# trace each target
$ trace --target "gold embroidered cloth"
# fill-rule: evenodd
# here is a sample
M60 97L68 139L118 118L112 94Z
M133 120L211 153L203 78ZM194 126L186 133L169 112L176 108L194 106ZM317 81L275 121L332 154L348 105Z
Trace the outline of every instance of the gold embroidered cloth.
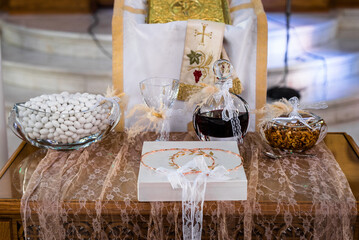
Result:
M143 140L155 140L156 136L149 134L139 137L132 143L125 141L123 133L114 133L100 142L92 145L84 150L63 152L40 150L25 160L19 167L22 171L15 172L13 182L23 194L21 202L21 210L25 232L29 238L34 239L38 235L43 239L182 239L181 202L168 203L164 202L142 203L137 201L137 177ZM203 239L284 239L295 237L299 239L353 239L351 225L355 222L356 210L356 202L345 176L333 156L323 142L307 152L316 156L304 158L293 155L275 160L264 157L262 151L271 149L261 141L257 133L248 133L240 147L240 151L244 158L244 166L248 181L248 201L232 201L204 202L204 218ZM186 133L172 134L171 139L175 141L194 140L194 136Z
M230 20L229 9L227 0L148 0L148 16L147 23L165 23L175 21L182 21L190 19L199 19L230 24Z

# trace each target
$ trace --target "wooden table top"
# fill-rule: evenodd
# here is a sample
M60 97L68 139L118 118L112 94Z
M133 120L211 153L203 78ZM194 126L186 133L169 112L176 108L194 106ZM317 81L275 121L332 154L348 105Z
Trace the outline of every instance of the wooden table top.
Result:
M334 155L347 178L355 197L359 204L359 148L352 138L352 137L345 133L329 133L324 140L328 147ZM14 188L12 181L12 176L18 165L24 159L32 153L39 149L23 142L14 153L2 170L0 172L0 214L19 214L21 194ZM143 203L144 210L147 208L146 205L148 203ZM268 203L266 208L270 209L270 203Z

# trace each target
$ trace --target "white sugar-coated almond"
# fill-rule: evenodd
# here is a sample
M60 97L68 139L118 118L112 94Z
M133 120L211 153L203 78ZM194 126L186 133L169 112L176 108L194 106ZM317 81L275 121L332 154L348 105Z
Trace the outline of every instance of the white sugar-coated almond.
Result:
M60 134L56 131L53 133L54 137L58 137Z
M51 106L50 108L51 112L55 112L59 109L55 106Z
M85 112L83 116L86 120L89 116L92 116L91 112L87 112L86 113Z
M71 126L75 123L72 121L66 120L65 119L64 124L68 126Z
M64 132L61 128L57 128L56 131L58 133L61 135L65 133Z
M52 123L55 128L59 128L60 127L60 123L58 121L54 120L53 119Z
M31 100L34 102L40 102L44 100L40 97L36 97Z
M95 105L91 102L93 101L86 101L85 104L86 107L90 108L94 106Z
M103 96L99 94L97 95L96 96L96 100L99 101L103 99Z
M84 118L86 118L86 123L91 123L93 118L93 117L94 116L90 115Z
M53 139L54 137L53 133L49 133L47 137L50 139Z
M33 128L29 127L26 127L25 130L25 132L30 133L34 132L33 131Z
M84 129L82 127L81 129L77 129L76 133L80 135L84 133Z
M32 133L35 138L39 138L40 136L41 135L37 132L34 132Z
M47 116L44 116L41 121L43 124L46 124L49 120Z
M64 100L62 96L61 95L57 95L56 97L56 101L60 104L63 104L64 102Z
M78 100L79 102L83 102L84 103L88 101L88 99L84 97L79 97Z
M100 130L105 130L107 127L108 126L104 124L100 126Z
M95 125L96 119L97 118L92 118L91 122L94 126Z
M54 133L55 132L55 128L51 128L47 130L49 130L49 133Z
M47 122L44 127L48 129L49 129L53 127L53 123L51 122Z
M98 128L96 126L92 128L91 129L91 134L94 134L98 132Z
M84 117L80 117L78 121L78 122L82 124L86 123L86 119Z
M33 131L39 133L40 129L39 129L35 127L33 127Z
M30 127L34 127L35 125L35 123L31 118L28 122L28 126Z
M49 95L48 99L51 101L56 101L56 97L53 95Z
M78 119L77 118L73 116L72 115L69 119L69 121L74 122Z
M101 122L100 118L99 120L95 120L97 121L93 124L96 126L99 126Z
M68 126L64 124L61 124L60 127L63 131L67 131L68 130Z
M48 105L46 106L53 107L51 106L56 106L57 104L56 99L52 100L51 98L46 104Z
M60 116L60 114L59 113L55 113L53 114L52 115L53 119L55 119L55 120L59 118Z
M32 114L29 115L29 117L31 120L32 121L36 121L36 115L32 113Z
M76 112L74 116L78 119L82 117L82 113Z
M39 129L43 127L43 124L40 122L36 122L35 125L35 127Z
M59 136L61 139L67 139L69 137L64 134L63 134Z
M40 130L40 134L43 135L47 135L49 133L48 129L44 128Z
M67 106L66 107L66 111L71 111L72 110L74 106L73 105L69 105Z
M54 137L54 141L59 142L61 140L60 137L56 136Z
M73 135L73 132L69 131L67 131L66 130L65 135L70 137L71 136Z
M81 107L80 111L83 112L88 110L88 107Z
M58 121L60 124L64 123L64 119L63 118L59 118Z
M86 123L85 125L84 123L84 128L86 129L90 129L94 126L90 123Z
M81 123L77 121L74 122L74 127L78 129L82 127Z
M33 134L34 133L28 133L28 136L32 139L34 139L35 138Z
M68 143L71 144L74 142L73 138L69 137L67 140Z
M75 133L77 130L74 126L69 126L68 130L69 128L69 132L70 131Z

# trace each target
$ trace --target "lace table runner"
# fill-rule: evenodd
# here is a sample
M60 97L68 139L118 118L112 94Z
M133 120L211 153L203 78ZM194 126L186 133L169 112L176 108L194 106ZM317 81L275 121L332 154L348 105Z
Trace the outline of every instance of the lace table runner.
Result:
M155 140L155 135L147 134L131 142L126 142L124 134L114 133L102 141L83 150L66 152L40 150L25 160L21 165L27 171L22 171L25 175L14 175L14 181L22 180L18 190L23 189L23 196L21 200L21 212L26 236L32 239L38 236L42 239L182 239L181 202L163 202L143 203L137 202L137 178L143 140ZM356 219L356 202L345 176L333 156L324 143L319 144L308 152L316 156L304 158L293 155L275 160L264 157L262 151L271 149L263 143L257 133L248 133L240 147L240 151L244 158L244 166L248 181L248 201L231 201L205 202L204 209L202 239L211 239L353 239L352 226ZM192 134L176 133L171 135L172 141L197 140ZM38 164L34 167L35 160Z

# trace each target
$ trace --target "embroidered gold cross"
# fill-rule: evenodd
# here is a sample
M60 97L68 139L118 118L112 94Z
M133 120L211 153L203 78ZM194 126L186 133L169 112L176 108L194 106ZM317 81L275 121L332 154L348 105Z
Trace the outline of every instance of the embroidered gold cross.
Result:
M204 45L204 40L205 36L210 37L208 38L212 39L212 32L208 33L205 33L206 27L209 25L207 24L203 24L202 22L202 28L203 26L202 32L198 32L196 28L194 34L195 37L201 35L202 35L202 37L200 45Z

